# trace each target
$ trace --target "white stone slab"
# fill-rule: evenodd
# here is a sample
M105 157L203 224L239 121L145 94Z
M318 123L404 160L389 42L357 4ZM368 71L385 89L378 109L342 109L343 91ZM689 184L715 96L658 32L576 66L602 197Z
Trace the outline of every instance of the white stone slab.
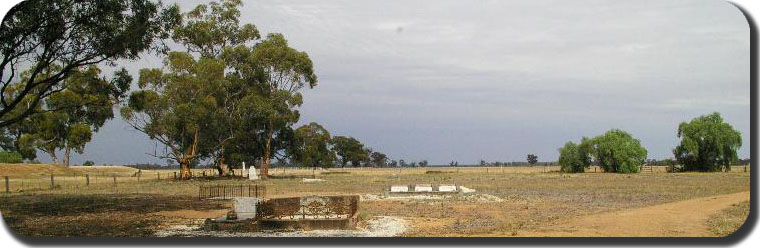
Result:
M237 214L239 220L251 219L255 218L256 212L256 206L260 199L253 197L234 197L234 210Z
M438 187L438 191L441 192L457 192L457 187L454 185L439 185Z
M460 188L463 194L464 193L472 193L477 191L473 189L472 189L462 186L460 186Z
M408 186L404 185L393 185L395 186L391 186L391 192L408 192L409 189Z
M433 191L433 187L430 185L415 185L414 190L416 192L431 192Z

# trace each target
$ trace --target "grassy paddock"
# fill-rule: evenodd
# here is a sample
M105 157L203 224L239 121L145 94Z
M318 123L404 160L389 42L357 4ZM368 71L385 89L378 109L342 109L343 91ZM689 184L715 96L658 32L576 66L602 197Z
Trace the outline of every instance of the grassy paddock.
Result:
M241 178L223 180L212 177L181 181L169 179L163 176L172 174L175 170L143 170L140 181L129 175L117 176L117 187L112 186L112 177L99 178L89 187L82 187L81 176L69 182L80 187L66 187L68 181L61 179L61 187L51 190L25 191L3 194L1 208L4 217L11 218L10 227L31 235L138 236L145 235L168 219L151 213L181 209L213 209L217 207L197 199L198 185L227 185L250 184L266 185L267 197L279 197L313 195L368 194L384 194L390 185L420 183L461 185L478 190L475 194L488 194L504 200L500 202L481 202L467 196L455 196L451 199L401 202L395 201L363 202L361 206L362 216L400 216L413 223L406 236L469 236L496 233L512 233L535 230L579 216L646 206L700 197L749 191L750 175L737 170L727 173L655 173L623 174L596 173L566 174L538 167L503 168L441 168L379 169L363 168L318 170L304 169L271 169L272 180L252 181ZM63 205L67 209L47 210L38 206ZM302 182L312 176L326 180L321 182ZM61 223L65 225L65 229L45 230ZM124 217L132 213L141 213L137 219ZM112 232L102 228L110 225L115 225ZM114 204L92 204L100 200ZM157 179L156 173L163 173L161 180ZM50 227L33 223L51 223ZM129 210L115 205L132 206ZM94 221L107 218L110 222ZM90 200L60 200L69 198ZM203 170L193 170L196 175ZM51 219L45 218L50 215L57 216ZM88 231L88 225L95 225Z

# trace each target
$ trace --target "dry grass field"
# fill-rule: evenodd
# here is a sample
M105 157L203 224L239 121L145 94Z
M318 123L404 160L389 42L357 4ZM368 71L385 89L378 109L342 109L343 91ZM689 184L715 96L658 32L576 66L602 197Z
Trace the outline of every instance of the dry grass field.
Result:
M741 210L749 196L750 175L741 168L721 173L666 173L658 168L651 173L627 174L594 173L593 168L582 174L565 174L557 172L558 167L480 168L414 168L406 169L364 168L318 170L304 169L272 169L272 179L264 181L251 181L241 178L224 180L211 177L182 181L172 180L173 170L142 170L138 178L135 169L125 167L59 168L60 172L41 165L1 165L0 172L14 171L16 166L28 173L29 167L40 166L39 179L11 177L9 193L3 193L0 211L11 228L25 236L153 236L155 232L170 225L190 225L206 218L219 217L230 203L198 199L198 185L225 185L256 184L266 186L268 198L291 196L357 194L362 196L360 211L361 220L369 220L381 216L389 216L403 220L405 227L401 236L725 236L740 226L748 211ZM672 204L688 201L695 209L714 198L732 196L711 207L717 209L694 218L694 227L688 230L662 223L656 228L642 228L643 233L594 233L584 232L583 221L598 216L630 215L651 208L675 219L690 212L685 209L661 210ZM391 184L455 184L476 190L472 193L444 197L386 198L386 192ZM608 225L648 225L669 219L643 214L645 220L632 223L613 223ZM39 188L22 189L21 183L32 184L38 179ZM325 179L318 182L304 182L304 177ZM49 178L50 170L57 173L52 187ZM90 175L91 184L85 187L83 175ZM203 170L195 170L194 175L202 175ZM207 175L212 175L214 170L206 170Z

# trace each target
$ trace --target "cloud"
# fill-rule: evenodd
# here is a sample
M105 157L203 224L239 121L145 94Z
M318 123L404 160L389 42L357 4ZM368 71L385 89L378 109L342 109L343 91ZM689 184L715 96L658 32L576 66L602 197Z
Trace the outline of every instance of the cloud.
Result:
M601 133L610 128L625 128L643 141L654 158L669 157L676 140L674 131L678 123L717 110L749 140L749 28L743 15L731 4L719 1L524 1L323 1L287 0L283 1L246 1L242 13L243 22L254 23L262 32L282 32L292 46L309 54L320 79L319 86L305 92L305 103L301 110L303 123L314 121L324 124L333 134L352 135L395 158L446 163L454 159L468 163L482 159L523 160L526 153L537 153L542 160L557 159L556 148L567 141ZM89 145L85 156L98 156L97 160L123 163L140 160L146 151L138 149L123 158L112 159L99 149L107 144L120 144L113 134L95 135L98 146ZM142 65L138 61L128 67L134 74ZM750 154L746 145L739 152L743 158ZM116 130L119 135L137 135ZM193 4L182 1L183 9Z

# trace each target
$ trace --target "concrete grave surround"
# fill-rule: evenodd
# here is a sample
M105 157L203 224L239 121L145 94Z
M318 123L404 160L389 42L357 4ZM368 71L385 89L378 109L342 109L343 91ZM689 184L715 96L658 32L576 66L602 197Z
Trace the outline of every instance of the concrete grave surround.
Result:
M414 190L416 192L433 192L433 188L431 185L427 184L417 184L419 185L415 185Z
M390 191L393 192L408 192L409 188L408 186L404 185L392 185Z
M439 185L438 187L438 191L441 192L457 192L457 187L454 185Z
M234 210L237 214L239 220L255 219L256 215L256 207L260 199L255 197L234 197Z

